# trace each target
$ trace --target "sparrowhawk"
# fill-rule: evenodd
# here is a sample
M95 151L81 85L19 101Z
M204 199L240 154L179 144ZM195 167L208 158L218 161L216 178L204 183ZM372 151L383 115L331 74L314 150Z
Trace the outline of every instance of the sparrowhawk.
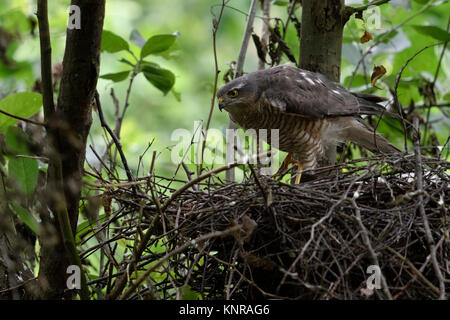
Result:
M391 153L401 151L379 134L362 119L360 115L379 115L385 112L385 108L377 103L385 99L374 95L351 92L339 84L328 80L324 75L304 70L288 65L283 65L275 67L250 73L229 82L220 88L217 94L220 110L225 109L230 115L232 120L245 129L268 129L279 129L279 149L289 153L287 159L293 157L299 168L299 172L304 169L313 169L325 163L334 164L336 159L336 147L339 142L350 141L364 147L374 153ZM300 174L296 178L296 184L300 179Z

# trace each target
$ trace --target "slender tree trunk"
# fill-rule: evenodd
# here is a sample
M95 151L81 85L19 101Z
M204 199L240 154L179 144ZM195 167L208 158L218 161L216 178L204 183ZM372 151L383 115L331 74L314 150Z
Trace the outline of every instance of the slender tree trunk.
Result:
M72 0L72 4L81 7L81 29L68 30L65 53L63 63L63 69L57 108L60 115L67 127L62 128L59 141L59 146L62 157L62 166L65 188L65 193L72 229L75 233L78 216L78 211L87 139L92 121L91 108L99 74L100 62L100 51L105 5L105 0Z
M341 55L342 47L343 28L346 22L344 16L345 9L344 0L302 0L302 20L300 50L300 67L304 69L324 74L331 80L339 82L340 78Z
M302 0L302 21L300 45L300 68L323 74L333 81L340 82L341 55L342 49L343 28L348 18L345 5L343 0L323 0L319 1L313 0ZM327 156L319 162L322 166L333 165L328 159L336 159L336 149L331 150L326 150Z
M56 211L63 211L66 215L60 215L53 213L54 217L49 216L46 225L46 234L50 237L42 242L40 271L39 276L42 291L39 298L50 299L70 298L72 293L65 294L67 275L67 266L78 261L73 239L77 225L87 138L92 121L92 104L99 73L101 39L105 9L105 0L72 0L70 5L79 7L80 19L81 23L80 28L68 28L63 65L62 77L57 105L54 116L50 120L50 138L54 138L53 145L59 158L49 164L49 179L48 183L50 188L61 187L64 192L54 202L52 208Z

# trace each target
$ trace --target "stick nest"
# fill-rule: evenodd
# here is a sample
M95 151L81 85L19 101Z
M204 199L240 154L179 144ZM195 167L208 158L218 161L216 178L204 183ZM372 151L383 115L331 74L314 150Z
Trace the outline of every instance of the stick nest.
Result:
M145 188L139 184L140 192L127 187L105 190L110 202L115 201L109 220L102 225L121 222L121 227L111 235L110 244L124 238L142 241L148 234L146 247L135 262L138 270L146 270L157 261L161 262L130 298L138 298L148 295L154 298L250 299L267 298L300 299L435 299L441 296L444 287L448 299L450 267L449 241L450 219L448 214L450 194L449 163L438 159L422 157L423 189L418 191L414 155L388 157L373 157L321 169L326 175L315 172L318 178L295 185L286 184L263 176L252 176L241 183L225 184L212 175L180 193L168 202L169 197L176 189L163 190L170 179L151 177ZM131 260L124 259L120 264L122 269L115 275L120 275ZM426 232L430 232L433 242L428 241ZM136 249L130 248L134 257Z

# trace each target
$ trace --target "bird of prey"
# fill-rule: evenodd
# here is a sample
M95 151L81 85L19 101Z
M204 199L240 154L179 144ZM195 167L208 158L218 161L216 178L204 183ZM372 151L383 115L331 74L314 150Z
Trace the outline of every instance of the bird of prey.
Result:
M330 81L323 75L287 65L281 65L276 67L250 73L229 82L220 88L217 93L219 110L225 109L230 115L232 120L245 129L267 129L268 135L267 141L270 141L270 129L279 129L279 149L289 153L282 166L286 168L289 163L297 163L298 171L295 183L299 183L302 170L315 168L327 164L334 164L336 159L336 147L339 142L350 141L364 147L374 153L392 153L401 151L379 134L362 119L361 115L380 115L385 113L385 108L377 103L386 100L375 95L355 93L349 91L338 83Z

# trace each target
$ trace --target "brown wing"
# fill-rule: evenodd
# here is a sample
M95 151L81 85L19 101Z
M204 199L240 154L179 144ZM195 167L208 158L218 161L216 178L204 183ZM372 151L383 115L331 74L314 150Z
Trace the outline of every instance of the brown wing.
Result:
M263 88L260 99L263 99L262 103L268 103L284 112L308 117L321 118L343 116L352 116L364 114L381 114L385 112L384 108L376 103L385 99L372 95L358 94L352 93L339 84L329 80L324 76L320 74L285 65L258 72L254 76L260 78Z

